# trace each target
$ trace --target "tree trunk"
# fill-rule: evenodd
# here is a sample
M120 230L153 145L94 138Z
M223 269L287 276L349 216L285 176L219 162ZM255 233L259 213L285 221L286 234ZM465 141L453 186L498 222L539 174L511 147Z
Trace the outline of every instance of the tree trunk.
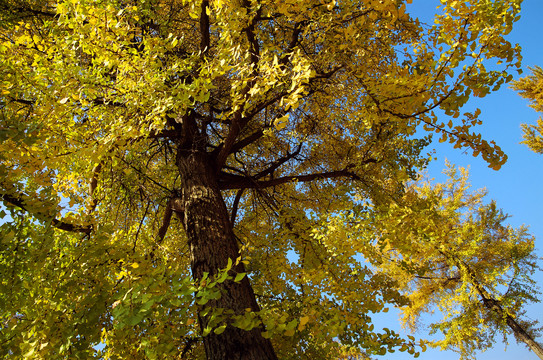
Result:
M181 179L182 201L184 209L181 218L187 236L190 249L192 273L195 280L200 280L206 271L212 277L221 269L226 269L229 257L234 263L239 256L239 250L226 207L218 186L217 177L213 162L206 152L192 149L178 151L177 163ZM228 360L232 359L249 360L277 360L276 356L270 341L261 336L262 327L247 331L228 325L223 333L218 335L213 332L203 338L207 360ZM246 309L259 310L252 288L246 275L238 284L229 280L219 284L222 296L211 303L214 307L232 310L237 314L244 314ZM199 316L200 328L204 329L208 323L206 316ZM238 273L245 273L244 266L241 262L232 269Z
M507 315L507 323L513 331L517 338L524 342L539 358L543 360L543 349L540 344L533 339L511 316Z
M459 261L456 257L452 256L457 267L466 271L472 281L472 284L476 289L482 300L483 305L489 310L496 313L501 319L505 319L507 324L513 332L517 339L522 341L542 360L543 360L543 349L521 325L517 323L513 317L506 313L500 304L480 283L477 279L474 273L466 263Z
M486 307L490 310L496 312L500 317L505 318L507 324L513 332L516 338L524 342L539 358L543 360L543 349L540 344L536 342L528 332L519 324L516 321L513 317L506 313L496 300L487 298L483 298L483 302Z

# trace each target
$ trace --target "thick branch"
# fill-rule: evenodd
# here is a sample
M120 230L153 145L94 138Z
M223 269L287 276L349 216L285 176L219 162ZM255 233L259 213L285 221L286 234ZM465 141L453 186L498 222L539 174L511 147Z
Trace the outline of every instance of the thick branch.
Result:
M5 1L0 2L0 11L6 11L15 16L15 18L22 19L26 17L37 16L42 16L52 18L56 16L56 13L48 11L36 9L31 8L30 6L25 4L27 6L21 5L14 5L13 3L9 4Z
M240 201L244 191L244 189L239 189L233 202L231 216L231 222L232 226L234 225L237 213L239 202Z
M317 72L317 74L313 77L309 79L310 84L313 81L320 79L328 79L330 78L336 73L343 68L344 68L344 65L338 65L326 72Z
M291 40L285 53L280 60L280 64L284 67L287 63L290 55L298 43L300 34L301 34L303 29L308 23L308 21L304 20L305 21L298 22L294 25L293 34L292 32Z
M241 131L246 125L250 118L244 118L241 114L241 109L235 115L226 138L221 147L216 159L217 171L219 171L226 162L227 157L231 152L231 150L238 136ZM243 93L242 96L246 96Z
M29 197L23 194L18 194L18 196L14 196L7 194L3 193L0 194L0 198L7 203L18 207L32 215L40 219L50 219L51 216L38 211L34 211L28 207L25 203L24 197ZM88 234L92 231L92 226L83 226L66 222L66 221L53 218L51 221L52 226L64 231L77 232Z
M108 101L101 97L93 99L89 101L94 105L104 105L116 107L126 108L126 104L120 102L112 101ZM29 100L17 98L9 97L11 101L19 103L30 106L34 106L36 102L33 100Z
M250 135L234 144L231 149L229 153L235 153L239 151L257 140L264 135L264 134L263 130L259 129Z
M231 126L223 144L216 158L217 172L219 171L226 162L226 160L236 140L243 129L247 124L251 120L252 116L248 117L243 116L244 109L242 105L235 113L234 113ZM244 29L249 45L249 52L252 69L252 80L249 81L240 94L242 98L246 98L249 91L255 84L258 76L258 64L260 53L259 55L260 50L258 40L255 35L255 25L258 18L260 16L261 8L259 8L256 15L251 20L247 27ZM243 6L247 8L247 13L250 14L251 3L247 0L243 0Z
M31 100L21 99L17 98L9 97L10 100L14 102L30 106L33 106L35 103L36 102Z
M303 144L299 144L298 148L292 154L288 153L287 154L287 155L274 161L267 169L262 171L253 177L256 180L266 176L272 173L278 168L285 163L299 154L301 150Z
M507 311L503 309L499 301L495 300L474 278L476 289L482 299L483 305L489 310L496 313L500 318L505 319L507 324L514 334L517 339L525 343L539 358L543 360L543 347L527 332L525 328L518 323Z
M209 50L210 44L210 33L209 31L210 27L209 14L208 16L209 0L202 0L201 6L200 25L201 40L200 45L200 50L203 54Z
M91 214L95 209L98 203L98 200L94 197L94 193L96 189L98 182L98 176L100 175L102 168L102 162L101 162L93 168L93 175L90 182L89 187L89 196L91 199L87 210L87 214Z
M161 225L158 231L156 241L153 245L153 248L150 254L150 259L154 259L155 255L155 251L157 247L161 245L166 235L170 225L173 212L179 210L179 199L175 198L170 198L167 203L164 212L162 219Z
M496 313L500 318L505 320L507 324L514 334L517 339L525 343L539 358L543 360L543 347L528 333L524 327L520 325L508 311L503 309L499 301L495 299L493 295L487 291L483 284L480 283L475 274L468 264L465 262L460 260L453 255L449 257L452 258L458 268L466 272L480 297L484 306L490 311ZM444 256L448 256L448 255L440 251Z
M251 119L261 111L263 110L274 103L279 101L280 99L288 94L286 91L282 91L284 92L280 92L273 97L269 99L263 101L255 105L252 110L248 110L246 115L245 118L250 120ZM270 93L273 90L269 90Z
M257 21L260 16L262 9L259 5L257 12L248 25L245 29L246 36L248 41L250 45L250 52L251 62L253 66L254 75L257 71L258 59L260 55L260 49L258 41L255 36L255 25ZM243 0L242 4L247 9L247 14L251 14L251 4L249 0Z
M170 224L173 211L174 201L173 199L170 199L167 204L164 213L161 226L158 231L156 244L159 245L162 243Z
M316 180L339 178L349 178L355 180L361 180L360 176L351 171L352 165L342 170L338 170L334 171L301 175L280 177L276 179L264 180L258 181L251 177L245 177L232 174L221 173L222 180L219 184L221 190L256 188L263 188L275 186L287 183L298 182L308 182ZM364 163L374 163L378 161L371 159Z

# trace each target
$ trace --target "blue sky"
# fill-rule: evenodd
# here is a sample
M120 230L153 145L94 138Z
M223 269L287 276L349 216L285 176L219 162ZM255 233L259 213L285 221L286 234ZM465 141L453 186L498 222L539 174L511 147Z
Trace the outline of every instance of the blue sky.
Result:
M527 101L510 88L504 87L498 91L482 99L474 99L466 105L468 109L480 108L482 112L480 119L484 120L480 130L486 140L495 140L508 155L508 162L498 171L491 170L480 157L475 158L447 144L441 144L437 148L437 160L429 167L429 175L437 180L445 180L441 173L445 166L445 158L458 166L470 167L470 179L474 188L486 188L488 192L488 199L494 199L499 207L512 216L508 222L514 226L528 225L532 234L536 237L536 245L538 257L543 257L543 192L541 188L543 184L543 155L536 154L520 143L522 134L520 123L534 123L540 115L530 108ZM524 74L519 76L514 74L516 79L529 73L528 68L537 65L543 66L543 35L540 35L543 10L543 0L523 0L521 18L515 25L513 30L508 36L509 42L521 44L522 49ZM510 337L506 352L504 343L498 342L492 350L477 354L477 360L496 360L507 359L528 360L538 358L523 345L517 344L514 338ZM449 360L458 359L458 354L448 351L427 350L418 359L430 359ZM415 11L430 12L440 3L435 0L422 0L413 5ZM543 324L543 303L527 306L527 315L533 319L539 319ZM410 355L403 353L387 354L383 359L413 359ZM539 285L543 288L543 272L538 272L535 277ZM389 322L395 321L395 317L390 316L384 321ZM425 336L421 331L420 336Z

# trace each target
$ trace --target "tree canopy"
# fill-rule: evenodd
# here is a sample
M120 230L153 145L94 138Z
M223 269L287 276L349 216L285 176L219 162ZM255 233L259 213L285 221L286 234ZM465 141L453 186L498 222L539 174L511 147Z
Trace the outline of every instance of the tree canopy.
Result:
M531 68L532 74L514 82L513 83L513 88L518 91L523 97L528 99L532 108L539 112L543 112L543 69L540 67L536 67L532 69ZM537 124L527 125L529 124L523 124L524 136L524 143L532 150L537 153L543 153L543 119L538 119Z
M413 330L424 328L424 317L432 319L429 333L442 335L441 339L428 343L434 347L454 350L460 353L462 359L475 359L477 350L485 350L494 346L496 334L502 334L505 342L507 334L514 334L518 341L530 347L539 357L543 357L543 348L534 340L538 334L537 321L522 319L524 304L538 301L539 292L532 277L539 268L534 252L534 239L524 226L516 229L506 224L507 216L493 202L485 202L486 191L471 191L466 169L449 167L446 172L449 180L444 184L434 184L422 178L410 185L402 198L392 204L377 210L362 207L332 219L320 232L320 236L333 237L350 237L356 239L360 253L374 265L376 271L383 273L395 281L396 286L409 300L401 309L404 325Z
M470 150L497 170L507 159L501 148L476 132L479 113L461 110L471 96L482 97L512 79L511 71L520 67L520 48L504 39L519 14L521 0L442 0L433 25L424 24L408 14L409 0L96 0L36 1L0 0L0 196L7 209L2 211L0 262L1 283L0 332L1 354L6 358L257 359L350 358L399 350L417 354L426 344L371 324L372 314L409 303L397 279L364 263L361 239L319 236L315 232L337 215L371 204L375 210L391 206L406 195L406 185L432 158L425 150L434 134L458 148Z

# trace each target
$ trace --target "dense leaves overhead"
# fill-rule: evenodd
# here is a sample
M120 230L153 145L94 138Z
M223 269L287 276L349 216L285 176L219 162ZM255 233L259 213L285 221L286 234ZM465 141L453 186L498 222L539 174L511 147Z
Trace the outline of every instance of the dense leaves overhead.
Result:
M409 0L320 1L314 0L172 0L32 1L0 0L0 195L11 215L1 227L2 302L0 339L3 357L68 358L135 358L210 357L233 336L270 339L280 359L323 358L385 353L396 348L415 354L421 343L403 339L388 329L374 329L370 314L407 302L395 288L395 280L364 265L357 250L336 239L318 239L313 232L333 214L368 203L383 205L403 196L406 181L414 178L430 157L424 151L433 133L457 147L467 148L497 170L507 159L499 147L476 132L479 112L463 113L462 107L471 96L482 97L511 79L510 70L519 67L519 48L504 40L520 10L520 0L442 1L434 24L424 24L409 15ZM92 347L100 342L106 347L99 351Z
M385 274L396 281L396 286L408 299L407 305L402 307L404 324L412 330L424 328L424 316L430 319L431 333L439 333L438 340L431 342L431 346L458 351L463 359L475 358L478 350L483 350L493 347L496 334L514 334L518 341L530 346L539 357L543 354L541 347L533 340L537 331L536 322L522 319L525 304L538 301L539 292L532 277L539 268L534 252L534 239L524 226L516 229L506 224L507 216L493 202L485 203L485 191L471 191L466 170L449 167L446 172L448 176L447 183L434 185L422 179L411 185L405 195L391 206L374 211L367 208L361 208L333 219L321 232L322 236L355 238L359 251L374 265L376 270Z
M530 100L530 106L534 109L539 112L543 111L543 69L536 67L532 69L532 74L513 83L513 88L520 92L521 96ZM540 117L536 124L531 125L527 124L523 124L524 136L524 143L529 146L530 149L537 153L543 153L543 121Z

